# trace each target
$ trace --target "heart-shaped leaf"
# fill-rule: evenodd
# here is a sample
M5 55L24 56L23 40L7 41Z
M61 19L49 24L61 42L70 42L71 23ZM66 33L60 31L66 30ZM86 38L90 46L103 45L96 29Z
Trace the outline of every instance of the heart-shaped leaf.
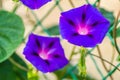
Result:
M24 33L24 26L21 18L18 16L16 14L5 11L1 10L3 11L0 11L0 63L7 59L10 55L11 56L18 46L22 41Z

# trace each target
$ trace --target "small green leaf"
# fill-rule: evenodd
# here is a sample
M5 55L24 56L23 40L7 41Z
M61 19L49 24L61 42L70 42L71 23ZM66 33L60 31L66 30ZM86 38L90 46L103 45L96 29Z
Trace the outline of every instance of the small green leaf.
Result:
M1 63L0 64L0 80L28 80L27 77L27 71L22 70L20 69L9 61L10 60L7 60ZM14 55L10 57L19 64L23 66L27 69L28 69L26 64L25 63L18 55L14 54Z
M21 18L13 13L12 13L5 11L1 10L3 11L0 11L0 63L4 61L11 56L16 49L20 44L22 41L24 33L24 26Z
M57 25L55 25L47 29L50 35L59 35L60 33L59 32L59 28L58 27L60 26Z

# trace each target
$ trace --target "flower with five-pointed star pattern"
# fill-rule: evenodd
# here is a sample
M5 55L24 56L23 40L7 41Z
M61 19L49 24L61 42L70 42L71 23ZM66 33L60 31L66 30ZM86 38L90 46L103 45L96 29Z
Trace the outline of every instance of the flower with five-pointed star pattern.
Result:
M64 51L60 43L60 41L58 37L47 37L39 36L34 34L30 34L28 41L25 48L24 47L24 52L23 52L27 60L31 62L37 69L45 73L50 72L52 72L62 68L66 65L68 64L68 60L65 58Z
M107 32L109 28L110 23L109 22L96 8L89 4L85 5L84 5L80 7L72 9L68 11L64 12L61 13L60 22L60 32L63 38L67 40L69 42L76 45L86 47L94 47L98 44L101 43Z

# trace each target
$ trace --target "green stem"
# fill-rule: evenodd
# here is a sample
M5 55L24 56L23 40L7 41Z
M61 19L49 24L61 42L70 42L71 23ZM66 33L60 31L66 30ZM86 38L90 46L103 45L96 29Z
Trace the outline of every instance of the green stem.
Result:
M69 60L70 61L71 61L74 54L75 54L74 50L75 51L76 46L74 46L71 53Z
M28 71L28 69L27 69L21 65L17 63L14 59L10 58L8 60L17 67L21 69L21 70Z
M31 11L31 13L32 13L36 20L38 25L40 25L40 26L45 33L50 36L50 35L47 29L43 26L41 22L38 18L38 16L33 12L35 11ZM32 29L35 30L37 26Z
M69 0L70 5L74 8L75 8L75 6L72 1L73 0Z
M115 24L113 32L113 37L115 45L115 47L119 55L120 55L120 51L118 45L117 46L116 34L116 30L118 23L118 19L120 15L120 10L119 12L116 19L114 23Z
M78 65L80 74L83 78L84 79L85 79L87 74L86 69L85 56L86 58L86 49L83 47L81 47L80 50L81 56L80 57L79 64Z
M36 30L37 26L40 25L40 26L45 33L49 36L50 36L50 35L47 29L43 27L45 26L42 25L42 23L49 15L54 9L58 4L59 6L59 4L61 0L60 0L56 1L56 2L47 12L41 19L42 20L39 20L36 14L32 11L31 12L35 18L37 22L34 26L33 28L28 34L25 38L26 39L28 35L32 32Z
M49 80L45 74L42 74L45 80Z
M98 72L103 79L104 76L99 67L96 61L92 55L90 55L90 57L92 60ZM96 47L92 48L92 49L87 51L87 54L91 53L95 48Z
M103 66L106 71L106 72L110 72L109 71L106 66L103 60L101 60L101 62ZM99 46L97 46L97 50L100 57L102 58L102 56ZM114 77L110 76L111 80L113 80L113 78Z
M113 70L109 71L109 73L102 79L105 80L115 72L120 65L120 62Z
M56 1L56 2L47 12L40 21L41 21L41 23L46 19L51 12L55 9L58 4L59 6L60 1L61 1L63 0L60 0Z
M93 4L93 6L97 7L99 9L100 4L100 0L96 0Z
M113 66L114 67L116 67L119 72L120 70L119 68L118 68L113 64L105 59L102 58L94 54L90 53L87 54L89 54L100 59Z
M102 59L101 62L105 70L108 72L108 70L104 62L103 61ZM97 46L97 50L100 57L102 58L102 56L99 46Z
M97 0L97 7L99 10L100 6L101 0Z
M114 41L110 33L107 33L107 35L109 38L113 46L114 45L115 45Z
M113 49L112 54L111 63L113 63L115 56L115 50L113 45L112 44ZM110 64L109 70L111 70L112 66Z
M60 4L59 5L60 0L55 0L56 2L56 4L61 12L63 12L63 10Z
M92 55L90 55L91 58L93 62L94 63L97 70L101 77L103 78L104 76L99 67L96 61Z
M89 0L86 0L87 3L90 4Z
M12 12L15 13L20 6L21 4L16 3L13 8Z

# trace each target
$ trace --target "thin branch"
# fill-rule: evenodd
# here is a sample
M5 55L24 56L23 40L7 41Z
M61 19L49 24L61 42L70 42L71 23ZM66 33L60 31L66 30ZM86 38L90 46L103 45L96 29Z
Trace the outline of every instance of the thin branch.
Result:
M0 0L0 9L2 9L2 0Z
M100 57L102 58L102 56L99 46L97 46L97 50ZM106 71L108 72L108 70L104 62L103 61L102 59L101 62Z
M112 57L110 62L113 63L113 61L115 57L115 50L114 46L112 46L113 48ZM112 67L110 64L109 71L110 71Z
M72 49L71 55L70 55L69 60L70 62L72 58L75 53L76 52L74 52L76 47L75 45Z
M69 2L74 9L75 7L75 6L72 1L73 0L69 0Z
M116 34L116 29L118 24L118 20L120 15L120 10L119 12L116 19L115 18L114 24L115 24L113 32L113 37L115 45L115 47L119 55L120 55L120 51L118 45L117 46Z
M103 66L106 71L106 72L110 72L109 71L106 66L103 60L101 60L101 62ZM100 57L102 58L102 56L99 46L97 46L97 50ZM111 80L113 80L113 78L114 77L110 76Z
M40 25L40 26L45 33L50 36L50 35L47 29L43 26L41 22L38 18L38 16L33 12L35 11L31 11L31 12L36 20L38 25ZM35 26L35 28L34 31L36 28Z
M98 72L103 79L104 77L104 76L99 67L97 63L92 55L90 55L91 58ZM92 49L87 51L87 53L91 53L95 48L96 47L92 48Z
M97 7L99 10L100 6L101 0L97 0Z
M119 71L120 71L120 69L116 66L110 62L105 59L103 59L103 58L91 53L91 50L95 49L93 47L93 49L87 51L87 54L89 54L102 60L114 67ZM76 52L76 54L78 53L80 52ZM102 75L102 77L103 77L103 76Z
M85 0L86 2L86 3L90 4L89 0Z
M116 66L110 62L105 59L102 58L94 54L90 53L87 54L89 54L102 60L116 68L119 72L120 70L117 66Z
M30 33L36 30L37 26L40 25L40 27L44 30L46 34L50 36L49 33L46 28L45 29L41 23L50 15L50 14L55 8L58 4L59 6L60 1L63 1L61 0L57 1L56 2L47 12L41 19L42 20L39 20L36 14L32 11L31 11L37 22L34 26L32 30L26 35L24 41Z
M90 55L91 58L98 72L103 79L104 77L104 76L99 67L97 63L92 55Z
M105 80L115 72L120 65L120 62L116 67L107 74L102 80Z
M59 2L61 1L59 0L55 0L56 4L61 12L63 12L63 8L61 6Z
M21 70L28 71L28 69L19 64L11 58L8 59L8 60L17 67L21 69Z
M15 13L20 6L22 4L16 3L13 8L12 12Z
M47 76L48 75L46 75L42 73L43 76L45 80L49 80Z
M48 11L43 17L40 21L43 22L48 16L56 7L58 4L59 6L60 1L63 1L61 0L57 1L56 2Z

